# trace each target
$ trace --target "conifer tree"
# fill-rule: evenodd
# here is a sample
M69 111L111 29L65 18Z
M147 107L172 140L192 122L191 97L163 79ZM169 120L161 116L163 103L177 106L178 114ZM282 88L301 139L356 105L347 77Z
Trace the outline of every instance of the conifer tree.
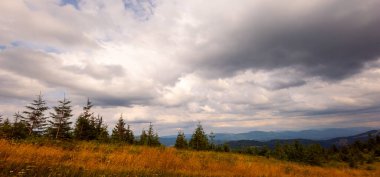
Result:
M68 104L72 103L64 97L62 101L58 101L59 105L54 107L53 108L55 112L54 113L50 113L51 115L52 121L49 121L51 125L49 128L49 132L50 136L56 139L63 139L70 138L70 131L71 129L70 124L73 123L69 121L72 116L71 112L72 112L71 106Z
M107 125L103 123L103 117L99 115L98 116L96 119L95 124L96 126L94 127L95 131L96 137L97 140L106 141L108 140L108 136L109 136L107 129Z
M212 150L214 150L216 147L214 140L215 138L215 134L211 131L210 135L209 136L210 142L209 146L211 147L208 147Z
M188 146L188 144L183 131L178 131L178 133L175 144L175 147L179 149L186 149Z
M147 136L147 145L150 146L158 146L160 145L159 138L158 134L154 132L153 126L151 122L150 123Z
M45 100L43 100L41 93L37 96L37 99L32 102L29 106L26 106L27 110L27 111L22 112L26 115L24 118L27 124L29 131L29 135L41 135L45 133L46 132L47 118L44 113L48 108L46 104Z
M91 112L91 108L94 106L88 98L86 104L83 108L83 113L81 113L76 122L74 130L74 135L76 139L85 140L97 140L106 141L108 140L108 136L107 125L103 124L103 118L99 115L95 117L93 112Z
M91 140L97 139L98 135L99 135L99 131L97 131L101 129L97 129L98 121L102 121L103 120L96 119L94 115L93 115L89 117L89 135ZM99 119L99 114L98 117Z
M23 139L27 137L28 135L28 129L26 124L25 121L22 120L22 115L18 112L14 114L14 121L12 129L12 138L17 139Z
M139 144L142 145L147 145L147 143L148 135L147 135L145 130L142 130L142 132L140 136Z
M199 150L207 150L209 145L207 136L204 131L202 126L199 122L196 129L195 130L190 140L189 144L192 149Z
M125 123L122 117L122 113L117 123L112 131L112 135L111 136L113 140L118 142L122 142L126 141L127 137L127 131L125 127Z
M12 126L8 118L6 118L2 124L0 128L1 128L1 135L0 137L4 138L9 139L12 137Z
M134 142L134 134L130 127L130 125L127 125L126 134L126 140L128 144L133 144Z
M147 145L150 146L153 144L153 138L154 132L152 123L150 122L147 134Z
M74 135L76 139L85 140L92 140L96 138L96 135L94 129L94 125L95 123L90 122L93 120L94 120L93 114L91 111L92 106L93 106L89 99L88 98L86 106L83 107L83 113L81 113L76 122L74 130Z
M159 140L159 136L157 132L156 132L153 137L152 146L160 146L161 144Z
M83 140L90 140L90 135L88 134L92 133L88 130L91 130L90 124L88 118L87 120L83 115L79 116L76 122L74 130L74 135L76 139Z

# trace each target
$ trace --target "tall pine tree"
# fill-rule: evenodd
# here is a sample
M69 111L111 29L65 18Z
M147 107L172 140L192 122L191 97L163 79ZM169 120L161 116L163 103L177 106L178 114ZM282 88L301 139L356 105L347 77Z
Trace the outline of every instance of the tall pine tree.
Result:
M147 145L147 141L148 137L146 132L143 128L141 135L140 134L139 144L142 145Z
M112 131L112 136L111 134L112 140L113 140L117 142L122 142L126 141L127 137L127 131L125 127L125 123L122 117L122 113L117 123Z
M147 145L150 146L160 146L161 144L160 145L158 134L154 132L153 126L152 123L150 123L147 136Z
M126 134L126 140L128 144L133 144L134 142L134 134L130 127L130 125L127 125Z
M86 104L87 105L83 107L83 113L80 114L76 122L74 130L74 135L76 139L83 140L93 140L97 137L96 136L94 129L94 125L95 123L90 122L93 120L94 120L93 114L91 111L91 109L93 106L89 99L88 99Z
M196 129L195 130L193 134L189 143L189 144L192 149L199 150L207 150L209 146L207 135L206 135L200 122L199 122Z
M41 93L37 96L37 97L30 105L26 106L27 110L23 112L26 116L24 118L27 124L29 131L29 135L41 135L45 133L46 132L47 120L48 117L46 117L44 112L49 109L47 108L45 100L43 100Z
M12 128L13 128L11 123L10 122L8 118L7 117L1 125L0 128L0 138L2 138L11 139L12 137Z
M209 137L210 142L209 143L209 148L212 150L216 149L216 145L214 140L215 138L215 133L214 135L213 131L211 131Z
M134 142L134 134L129 125L128 124L126 129L125 126L126 124L122 117L122 114L119 119L117 124L115 126L112 132L112 136L111 136L114 141L125 142L129 144L133 144Z
M99 115L95 117L93 112L91 112L91 107L92 109L93 105L89 99L88 99L86 104L87 105L83 107L83 113L81 113L76 122L74 130L74 135L76 139L85 140L96 140L107 141L108 139L108 134L107 127L103 122L103 118Z
M53 120L48 122L52 125L49 127L49 131L48 131L50 136L56 139L65 139L70 138L70 131L71 129L70 124L73 123L69 121L70 119L73 115L71 114L72 110L70 105L71 101L67 100L64 96L63 100L59 101L58 102L58 106L53 107L54 111L54 113L50 113L52 119Z
M25 139L28 135L28 129L25 121L23 120L22 119L22 115L18 112L13 115L14 116L14 120L12 132L12 138L15 139Z
M99 115L98 115L96 119L95 120L95 125L94 130L96 135L96 139L99 140L103 141L107 141L109 137L108 137L109 135L107 129L107 125L103 123L103 117Z
M175 147L179 149L186 149L188 147L188 143L185 137L184 132L179 130L178 133L175 144Z

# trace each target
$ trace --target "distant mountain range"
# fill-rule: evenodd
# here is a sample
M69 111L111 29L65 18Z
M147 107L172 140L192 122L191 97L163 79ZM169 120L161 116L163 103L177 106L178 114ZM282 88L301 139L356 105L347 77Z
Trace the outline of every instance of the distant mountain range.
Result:
M292 143L296 140L305 145L314 144L319 144L324 147L328 148L335 144L337 147L343 146L354 143L356 141L364 141L368 140L369 136L376 137L378 134L380 137L380 130L372 130L366 132L351 136L343 137L339 137L326 140L321 140L299 139L278 139L266 141L246 140L230 141L226 143L230 146L230 147L235 149L238 148L256 146L260 147L261 146L267 146L271 148L273 148L274 147L276 143L284 144L288 143Z
M246 140L253 140L263 142L263 141L278 140L304 139L306 143L313 140L327 140L338 137L344 137L351 136L371 130L375 128L365 127L353 127L351 128L332 128L313 130L289 131L252 131L245 133L235 133L237 134L229 133L215 133L215 140L217 143L221 143L233 141ZM173 146L175 143L176 135L169 136L164 136L159 139L161 143L167 146ZM186 138L189 139L191 138L191 134L185 134Z

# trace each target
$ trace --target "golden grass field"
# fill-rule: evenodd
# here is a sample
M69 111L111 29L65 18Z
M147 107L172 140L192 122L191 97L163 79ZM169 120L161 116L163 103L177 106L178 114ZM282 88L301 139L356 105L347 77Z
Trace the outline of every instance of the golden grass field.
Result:
M361 177L369 176L376 177L380 177L380 163L372 164L371 168L366 167L362 167L358 169L351 169L343 165L336 167L321 167L305 165L261 157L231 153L209 152L202 152L182 150L160 147L156 148L139 146L100 144L89 142L77 142L70 145L40 145L29 143L17 143L5 140L0 140L0 175L3 176L241 176L280 177L278 176L304 177L308 176L315 177L327 176L338 177L354 176Z

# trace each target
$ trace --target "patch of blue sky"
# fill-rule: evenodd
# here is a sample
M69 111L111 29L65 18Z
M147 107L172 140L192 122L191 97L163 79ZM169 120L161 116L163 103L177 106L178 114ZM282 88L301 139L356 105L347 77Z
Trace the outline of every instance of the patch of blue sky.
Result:
M27 48L35 50L39 50L48 53L54 53L58 54L63 52L63 50L61 50L52 46L45 45L41 44L35 43L24 41L12 41L10 45L13 47L20 47Z
M151 16L155 13L153 11L156 6L156 0L123 0L123 2L125 10L129 10L132 11L136 18L140 20L149 20L150 16Z
M63 6L67 5L71 5L77 9L79 9L79 7L78 0L61 0L60 5Z
M7 46L5 45L0 44L0 51L1 51L7 48Z

